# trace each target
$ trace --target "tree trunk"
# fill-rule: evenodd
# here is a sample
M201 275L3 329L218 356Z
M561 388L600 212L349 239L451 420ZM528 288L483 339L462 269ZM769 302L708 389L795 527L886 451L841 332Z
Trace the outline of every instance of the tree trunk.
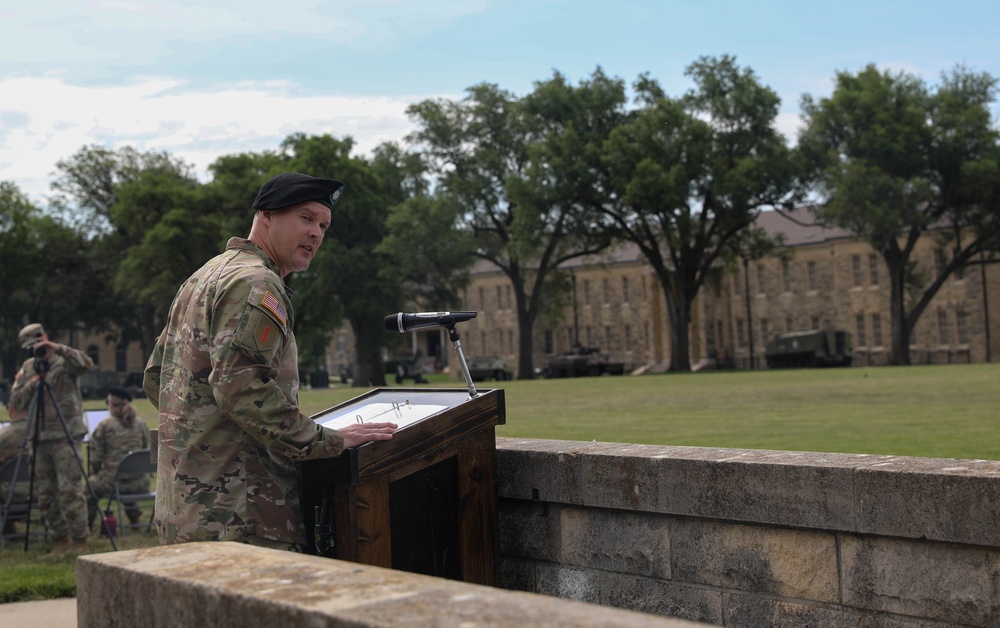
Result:
M382 333L382 329L352 319L351 323L355 336L355 360L352 387L385 386L386 381L381 354L382 344L378 338Z
M905 319L905 280L904 276L906 261L902 256L891 252L884 252L883 255L886 261L890 277L890 308L891 330L891 344L890 365L910 365L909 342L909 335L906 328Z
M517 312L518 316L518 361L517 374L516 378L519 380L528 379L534 379L533 352L533 320L529 313L523 310L519 307Z

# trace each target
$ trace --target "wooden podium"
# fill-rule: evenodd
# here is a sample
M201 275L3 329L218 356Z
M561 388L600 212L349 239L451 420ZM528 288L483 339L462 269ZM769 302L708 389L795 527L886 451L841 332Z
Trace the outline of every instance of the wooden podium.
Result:
M389 388L375 390L312 416L319 423L335 429L357 421L398 423L399 428L391 440L371 443L347 450L338 458L309 461L301 464L303 516L308 538L307 550L317 555L488 585L497 585L499 564L497 511L495 426L505 422L504 390L481 390L473 399L465 389L423 389Z

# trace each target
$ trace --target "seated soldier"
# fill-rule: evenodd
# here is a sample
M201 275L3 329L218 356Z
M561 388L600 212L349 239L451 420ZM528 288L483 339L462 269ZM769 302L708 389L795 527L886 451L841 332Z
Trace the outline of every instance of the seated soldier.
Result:
M105 499L114 495L115 480L118 463L128 452L149 448L149 429L140 418L131 404L132 396L125 388L112 387L107 398L110 415L96 427L91 437L89 452L89 464L93 474L87 479L98 499ZM138 474L119 478L119 490L124 493L143 493L149 490L151 478L150 474ZM88 496L88 519L91 529L98 514L99 502ZM142 511L133 504L125 504L125 511L131 524L138 523Z
M21 462L22 468L30 468L31 441L25 442L25 437L27 412L8 408L10 416L10 424L0 430L0 466L17 458L23 443L25 450ZM29 496L27 483L16 484L12 503L28 501ZM15 534L14 519L9 519L4 522L3 534ZM2 485L0 489L0 499L5 503L8 496L8 486Z

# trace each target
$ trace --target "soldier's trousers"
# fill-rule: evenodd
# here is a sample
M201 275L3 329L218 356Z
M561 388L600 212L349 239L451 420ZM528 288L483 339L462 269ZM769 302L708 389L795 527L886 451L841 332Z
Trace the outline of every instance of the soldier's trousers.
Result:
M82 483L83 475L77 458L81 452L81 440L74 440L72 445L64 439L40 442L35 452L39 504L53 537L59 539L70 537L74 539L82 539L89 536L89 529L87 523L87 501Z

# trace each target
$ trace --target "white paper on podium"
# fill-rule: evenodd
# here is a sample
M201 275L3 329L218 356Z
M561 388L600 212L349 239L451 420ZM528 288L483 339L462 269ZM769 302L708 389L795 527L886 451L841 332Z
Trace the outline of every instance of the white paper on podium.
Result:
M319 417L317 422L326 427L334 429L341 429L355 423L390 422L397 424L400 429L422 420L448 408L448 406L431 404L413 404L408 399L401 402L372 402L361 407L349 408L328 417Z

